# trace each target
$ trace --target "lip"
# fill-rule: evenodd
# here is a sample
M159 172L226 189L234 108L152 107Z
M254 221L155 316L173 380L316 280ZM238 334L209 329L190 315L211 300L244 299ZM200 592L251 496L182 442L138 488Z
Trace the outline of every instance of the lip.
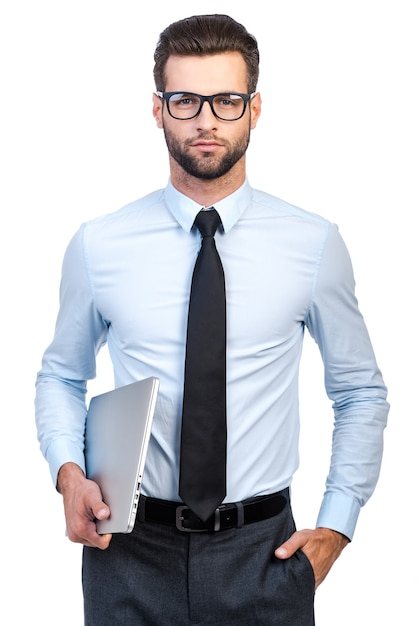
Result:
M207 152L211 152L216 150L222 147L222 144L219 143L214 141L209 141L199 140L190 145L194 148L200 151Z

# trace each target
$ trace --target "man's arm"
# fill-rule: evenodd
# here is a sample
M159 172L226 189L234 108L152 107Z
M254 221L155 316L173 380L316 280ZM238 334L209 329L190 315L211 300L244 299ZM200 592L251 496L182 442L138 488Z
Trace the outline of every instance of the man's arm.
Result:
M383 434L386 426L389 406L386 400L387 390L377 363L366 325L359 309L355 293L355 284L351 262L347 249L335 226L331 224L323 251L310 307L306 317L306 323L320 350L324 366L324 378L327 395L333 403L334 423L330 468L326 483L326 489L316 524L318 528L334 529L352 540L359 513L374 491L379 475L383 451Z
M326 490L315 529L297 531L275 551L276 558L287 559L299 549L305 553L314 570L316 587L322 583L335 561L352 538L360 509L372 494L378 479L383 450L383 432L386 425L389 406L386 400L387 391L377 364L364 320L359 310L355 293L355 285L350 258L344 243L335 226L331 225L323 252L310 308L306 318L306 323L312 336L318 344L324 364L326 391L333 404L335 418L330 469L326 484Z
M86 264L86 256L84 248L84 227L82 227L71 240L64 257L60 293L60 306L53 340L43 356L42 367L37 377L35 407L38 438L42 451L49 465L53 483L63 495L68 537L73 541L104 548L109 544L110 536L99 536L96 532L95 519L107 518L110 513L108 507L103 503L99 487L85 478L84 440L86 409L85 399L87 380L95 377L96 369L96 355L100 347L106 340L107 327L96 308Z

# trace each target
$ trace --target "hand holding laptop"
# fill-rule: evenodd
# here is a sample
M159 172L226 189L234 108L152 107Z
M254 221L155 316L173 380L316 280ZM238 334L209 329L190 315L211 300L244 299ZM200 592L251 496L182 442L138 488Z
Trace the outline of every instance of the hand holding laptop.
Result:
M97 533L128 533L132 531L135 521L140 494L140 490L159 386L159 380L153 376L146 379L112 390L91 399L86 421L85 455L87 477L96 482L101 489L103 500L110 508L110 516L106 519L97 520Z
M159 382L158 378L150 377L91 398L86 420L86 441L85 446L86 468L87 478L80 467L73 463L65 463L60 470L58 477L58 487L64 498L64 505L67 527L67 534L72 541L103 549L108 548L113 532L129 533L133 530L140 494L140 489L154 414Z
M101 535L97 533L96 523L97 519L107 519L110 515L110 509L102 500L100 489L97 483L87 479L79 466L73 463L66 463L61 468L58 475L58 488L63 497L66 522L66 533L71 541L87 546L105 549L109 546L112 536L111 534Z

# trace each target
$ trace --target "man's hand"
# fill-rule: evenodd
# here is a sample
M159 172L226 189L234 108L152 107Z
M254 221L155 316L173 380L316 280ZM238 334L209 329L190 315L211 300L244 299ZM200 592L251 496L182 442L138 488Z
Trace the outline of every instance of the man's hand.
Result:
M91 547L106 549L109 545L112 534L100 535L96 532L96 519L107 519L110 515L109 507L103 502L99 486L94 482L87 479L79 466L73 463L66 463L60 469L58 475L58 488L63 497L68 537L71 541Z
M303 530L295 532L289 539L275 550L275 556L280 559L286 559L293 555L298 549L302 550L309 560L312 566L315 576L315 589L321 584L330 570L333 564L340 555L345 546L349 543L349 539L339 532L326 528L318 528L314 530Z

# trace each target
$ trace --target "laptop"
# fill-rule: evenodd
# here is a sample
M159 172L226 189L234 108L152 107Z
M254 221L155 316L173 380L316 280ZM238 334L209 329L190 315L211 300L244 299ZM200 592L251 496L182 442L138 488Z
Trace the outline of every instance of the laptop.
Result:
M132 531L135 521L139 501L141 485L159 385L159 378L150 377L93 397L90 402L87 414L85 441L86 477L97 482L102 491L103 501L109 506L111 513L109 519L96 521L98 534L113 533L128 533Z

